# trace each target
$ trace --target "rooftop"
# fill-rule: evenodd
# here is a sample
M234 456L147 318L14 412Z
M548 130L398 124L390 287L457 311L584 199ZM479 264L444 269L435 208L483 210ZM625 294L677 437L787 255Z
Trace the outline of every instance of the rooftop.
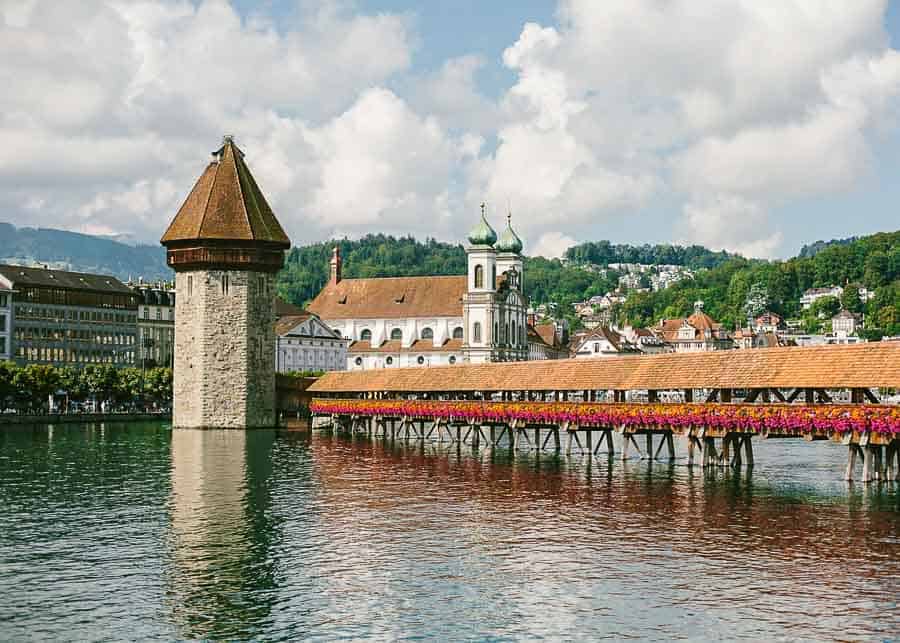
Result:
M462 297L466 292L467 276L418 276L357 279L343 279L337 283L329 282L307 308L325 320L344 319L382 319L440 317L463 317Z
M225 137L222 147L214 153L214 158L203 172L161 239L161 244L205 240L234 241L276 244L285 248L290 248L290 241L280 225L244 161L244 154L236 145L231 137Z
M39 267L31 267L0 264L0 276L11 282L14 289L30 286L48 287L75 290L87 290L95 292L134 294L133 290L113 276L55 270Z

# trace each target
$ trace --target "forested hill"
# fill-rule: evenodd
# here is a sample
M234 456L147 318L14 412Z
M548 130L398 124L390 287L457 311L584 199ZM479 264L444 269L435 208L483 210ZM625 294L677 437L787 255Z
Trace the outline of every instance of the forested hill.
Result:
M8 223L0 223L0 263L26 264L48 264L51 268L112 275L123 280L141 277L148 281L159 279L171 279L172 274L165 261L165 250L160 246L141 245L132 246L111 239L61 230L23 227L19 229Z
M681 246L668 244L644 245L615 244L605 241L587 242L569 248L565 254L566 259L575 264L594 264L602 266L618 263L657 264L679 265L694 269L715 267L737 256L724 251L715 252L699 245Z
M786 316L803 318L810 332L820 331L821 318L827 319L842 307L853 312L865 313L865 335L871 338L900 334L900 231L878 234L838 243L826 243L810 256L800 256L784 261L751 261L733 258L713 269L697 272L693 279L680 282L661 292L631 294L619 313L621 319L639 325L653 324L662 318L680 317L690 313L694 301L704 300L706 312L730 328L745 322L748 314L764 308ZM832 285L844 286L844 296L840 302L830 298L820 299L812 309L802 311L799 300L805 289ZM867 302L860 301L857 295L860 286L874 292L874 298ZM754 297L748 297L754 287Z

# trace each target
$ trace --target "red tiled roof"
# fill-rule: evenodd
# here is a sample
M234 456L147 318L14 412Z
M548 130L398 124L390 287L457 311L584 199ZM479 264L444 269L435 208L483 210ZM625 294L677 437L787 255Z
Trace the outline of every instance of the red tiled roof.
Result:
M415 341L408 347L403 347L401 340L389 340L384 342L379 346L372 346L370 341L366 340L361 340L353 342L348 349L348 353L422 353L445 352L460 352L462 348L463 340L459 339L448 339L440 346L435 347L432 340L424 340L420 339Z
M321 378L310 390L314 392L350 392L383 391L412 392L446 391L563 390L654 390L696 388L809 388L900 387L900 342L880 342L851 345L764 348L751 350L661 354L641 357L613 357L595 360L560 360L433 367L429 368L330 373Z
M412 277L344 279L336 283L328 283L307 308L325 320L341 319L421 318L426 317L463 317L462 297L466 292L467 276L419 276Z

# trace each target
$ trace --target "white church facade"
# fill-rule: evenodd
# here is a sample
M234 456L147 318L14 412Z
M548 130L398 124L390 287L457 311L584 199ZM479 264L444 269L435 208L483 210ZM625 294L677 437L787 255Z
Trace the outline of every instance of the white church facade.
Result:
M342 279L342 260L338 248L334 249L328 283L307 308L350 343L347 352L347 370L358 370L528 360L528 337L526 325L527 302L522 290L523 269L522 242L512 229L510 220L500 238L486 221L483 205L481 219L468 235L467 275Z

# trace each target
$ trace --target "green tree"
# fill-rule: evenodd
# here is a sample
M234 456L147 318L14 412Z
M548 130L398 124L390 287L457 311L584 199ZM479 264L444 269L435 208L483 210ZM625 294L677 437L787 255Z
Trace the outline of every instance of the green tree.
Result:
M842 307L840 301L837 297L828 296L822 297L814 301L810 309L813 315L821 319L824 318L829 319L838 313Z
M749 319L758 317L768 310L769 302L769 295L768 290L764 284L760 283L754 283L751 287L743 306L744 315Z
M862 312L863 308L863 304L859 296L859 290L857 286L851 284L845 287L840 299L840 304L843 309L857 313Z
M868 255L865 261L865 269L863 281L868 288L875 289L888 283L891 279L891 268L889 255L885 252L877 250Z

